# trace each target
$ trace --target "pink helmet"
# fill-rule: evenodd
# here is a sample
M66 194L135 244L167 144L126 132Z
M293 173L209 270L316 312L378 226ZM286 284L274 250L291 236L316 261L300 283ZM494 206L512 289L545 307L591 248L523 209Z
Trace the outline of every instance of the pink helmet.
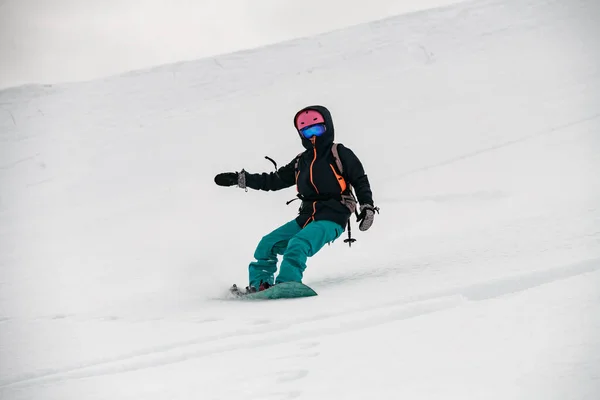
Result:
M325 123L324 117L318 112L314 110L309 110L304 111L297 115L295 123L296 128L299 130L306 127L317 124Z

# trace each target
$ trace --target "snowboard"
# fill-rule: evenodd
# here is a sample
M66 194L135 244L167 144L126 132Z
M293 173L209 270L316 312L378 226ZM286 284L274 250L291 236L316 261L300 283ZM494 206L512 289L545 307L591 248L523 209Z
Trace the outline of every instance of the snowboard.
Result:
M244 293L240 291L231 291L238 299L257 300L271 300L275 299L298 298L316 296L318 295L313 289L306 285L298 282L285 282L274 285L265 290L252 293Z

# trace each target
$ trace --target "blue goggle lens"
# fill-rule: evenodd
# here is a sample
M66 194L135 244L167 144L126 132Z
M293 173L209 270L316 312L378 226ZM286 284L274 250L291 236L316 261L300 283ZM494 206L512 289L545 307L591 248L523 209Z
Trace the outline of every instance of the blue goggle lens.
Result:
M316 124L318 125L314 125L301 129L300 131L303 136L308 139L314 136L320 136L324 134L326 130L326 128L324 124Z

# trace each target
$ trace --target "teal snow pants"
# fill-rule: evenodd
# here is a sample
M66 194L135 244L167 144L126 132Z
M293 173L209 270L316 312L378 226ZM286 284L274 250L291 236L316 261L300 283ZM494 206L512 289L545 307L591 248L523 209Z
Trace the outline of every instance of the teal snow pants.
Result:
M306 265L307 258L316 254L324 245L337 239L344 231L343 227L331 221L321 220L310 222L306 227L301 228L296 221L292 220L263 237L257 246L254 256L256 260L249 265L249 283L257 289L262 281L272 285L277 268L277 255L284 255L276 283L288 282L290 281L301 282Z

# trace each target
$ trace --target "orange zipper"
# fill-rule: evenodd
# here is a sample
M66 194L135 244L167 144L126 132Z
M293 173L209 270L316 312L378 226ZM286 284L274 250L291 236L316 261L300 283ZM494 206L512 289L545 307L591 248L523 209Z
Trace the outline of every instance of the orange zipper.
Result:
M316 186L313 180L313 167L317 157L316 146L316 137L312 136L311 141L313 145L314 156L310 166L310 179L313 186L318 195L319 191ZM306 222L303 227L303 228L307 226L309 222L313 221L315 220L316 208L316 201L313 201L313 212L311 216Z
M316 142L316 138L314 135L311 139L312 145L313 143L314 156L310 166L310 179L312 184L315 189L315 190L319 195L319 191L316 186L313 180L313 166L315 162L317 157L316 147L315 140Z
M315 220L316 208L316 201L314 201L313 204L313 212L311 216L306 222L303 227L303 228L307 226L309 222L313 221Z

